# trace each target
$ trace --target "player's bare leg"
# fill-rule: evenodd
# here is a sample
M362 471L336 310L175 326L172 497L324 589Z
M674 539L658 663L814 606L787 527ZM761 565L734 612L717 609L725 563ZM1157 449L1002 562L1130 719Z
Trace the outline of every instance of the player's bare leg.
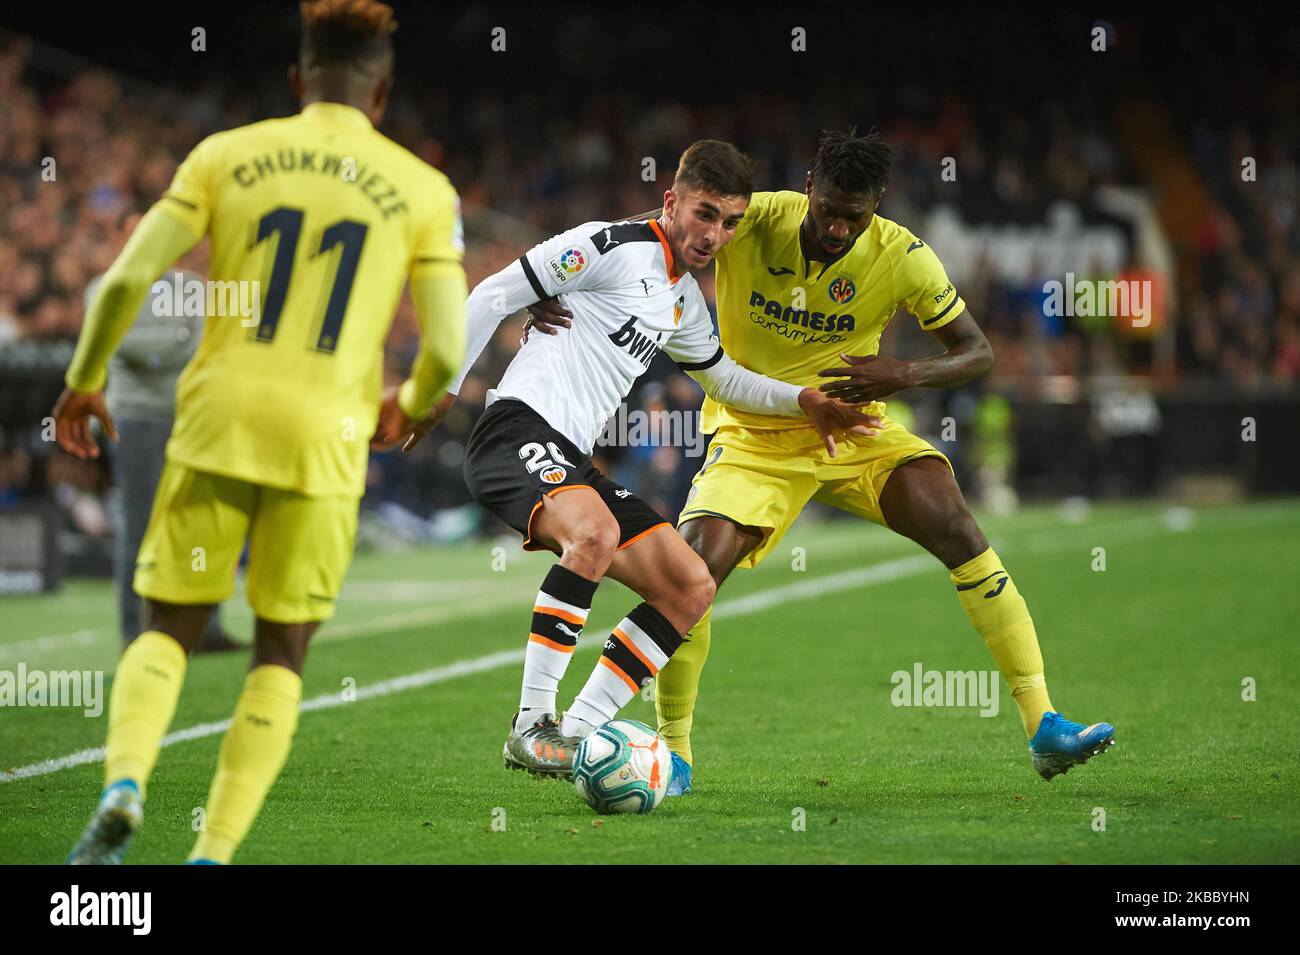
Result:
M716 591L716 584L707 563L701 559L682 536L670 527L649 534L617 552L606 574L637 593L668 620L679 632L684 633L697 623L710 606Z
M717 589L706 564L667 523L633 540L616 554L607 573L645 599L617 625L605 643L600 662L564 719L563 731L581 736L610 719L670 661L682 644L684 634L705 614Z
M707 516L700 516L683 523L679 530L684 540L705 562L718 588L746 556L762 543L764 534L760 528L742 526L726 518Z
M282 667L301 677L309 642L320 625L318 621L291 624L279 623L257 618L255 628L253 652L250 670L265 665L273 665Z
M890 529L918 543L952 570L982 554L990 546L969 510L949 466L939 457L924 457L902 464L890 474L880 495L881 511Z
M707 612L686 635L683 644L656 677L656 707L659 731L668 742L673 753L674 772L667 795L674 796L690 792L692 755L690 735L701 673L709 653L711 638L711 611ZM716 586L720 587L732 571L763 539L763 531L756 527L745 527L722 517L700 516L683 523L680 529L683 539L704 561Z
M597 492L589 487L572 487L543 497L530 525L531 540L559 554L560 559L544 579L535 604L527 649L519 710L512 719L511 730L502 751L505 766L543 776L564 777L570 772L576 740L562 734L555 696L588 615L597 584L607 571L618 547L620 532L617 521Z
M249 672L221 746L217 768L206 803L203 827L188 859L195 864L228 863L249 830L274 782L279 776L290 751L299 716L303 667L309 641L320 622L280 623L258 618L255 626L253 651Z
M66 861L71 864L121 864L133 836L141 824L147 784L160 750L162 739L172 721L186 671L188 658L198 645L215 604L179 605L146 599L144 613L145 631L125 649L114 677L108 709L109 728L106 742L105 785L93 816Z
M506 764L558 777L571 772L573 752L582 736L612 717L659 670L681 643L681 636L707 608L715 589L706 566L670 527L653 528L618 550L619 528L598 495L582 488L547 498L531 529L533 539L561 553L561 565L615 578L646 599L615 627L590 678L558 728L544 722L512 732L506 746ZM552 507L571 497L569 508Z
M1036 770L1048 780L1113 745L1114 728L1105 722L1086 726L1068 721L1055 712L1047 692L1042 657L1032 619L1021 595L973 518L948 464L935 456L908 461L891 472L880 495L880 509L888 527L920 544L947 567L965 612L990 649L1018 707Z

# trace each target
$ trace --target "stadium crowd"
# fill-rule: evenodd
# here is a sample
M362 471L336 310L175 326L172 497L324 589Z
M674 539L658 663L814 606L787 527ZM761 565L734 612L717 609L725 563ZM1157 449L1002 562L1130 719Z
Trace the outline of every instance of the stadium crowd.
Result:
M955 402L995 423L1005 417L980 401L1044 376L1132 373L1170 384L1201 378L1247 390L1296 388L1300 381L1300 163L1295 140L1263 124L1203 123L1175 116L1209 201L1185 248L1169 325L1171 361L1160 362L1150 339L1127 339L1106 327L1044 322L1040 289L1008 282L989 267L959 278L961 293L993 343L999 361L992 378L968 395L920 396L918 423L923 429ZM798 189L820 128L846 125L854 114L811 104L834 103L834 97L754 91L724 109L686 107L654 87L582 91L582 107L558 115L541 108L538 92L509 93L484 85L471 98L398 88L387 126L390 135L448 173L463 197L469 240L465 264L472 284L517 257L523 247L579 221L639 213L657 206L677 152L697 137L731 138L756 159L759 184ZM0 52L0 370L66 354L83 320L85 285L109 265L120 246L122 216L141 210L165 190L180 158L206 133L293 110L285 90L250 96L211 84L182 96L88 66L58 75L33 63L33 44L13 38ZM1145 183L1126 156L1122 135L1081 95L1077 101L1016 104L985 97L979 104L956 91L940 100L904 89L887 100L865 100L896 152L896 168L881 214L912 224L937 203L960 200L1012 219L1032 218L1053 200L1088 202L1098 185ZM413 537L459 533L474 521L428 521L469 501L459 475L464 442L490 387L518 346L523 322L507 321L463 391L461 405L416 455L375 455L368 507L388 513L387 526ZM85 533L103 533L108 524L92 505L107 484L102 468L52 454L35 421L5 421L0 439L0 506L52 490ZM606 450L605 464L667 513L676 513L698 462L677 446ZM646 411L696 408L699 390L661 355L630 403ZM388 366L394 379L407 367L416 344L416 321L408 300L403 302L390 341ZM934 351L936 346L908 320L894 321L882 350L904 356ZM1258 179L1242 180L1241 156L1258 157ZM953 182L939 177L942 159L951 155L961 173ZM642 177L647 157L659 164L653 182Z

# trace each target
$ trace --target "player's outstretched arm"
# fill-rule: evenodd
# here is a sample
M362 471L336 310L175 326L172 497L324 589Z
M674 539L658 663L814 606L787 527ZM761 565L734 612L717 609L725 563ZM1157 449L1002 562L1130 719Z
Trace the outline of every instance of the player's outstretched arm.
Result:
M875 355L864 356L840 355L847 365L820 371L820 376L840 379L822 385L821 389L829 396L856 403L878 400L903 389L913 387L954 387L983 376L991 370L994 360L991 346L973 318L967 312L932 332L945 346L945 353L929 358L907 361Z
M99 451L90 433L90 418L99 418L111 440L117 438L102 395L109 359L127 334L154 282L163 272L197 243L199 236L157 204L141 220L117 258L102 279L88 309L75 352L65 376L66 387L54 409L56 439L61 448L81 458L98 457Z
M835 434L848 432L861 436L874 436L880 433L883 423L880 418L865 414L850 405L829 397L814 387L803 387L761 375L741 366L721 351L715 362L702 369L682 367L714 400L742 411L789 416L805 415L824 441L829 455L834 457L836 453Z
M548 297L527 306L529 319L525 327L523 338L525 342L529 334L535 329L546 335L555 335L558 329L571 327L572 312L563 306L556 297ZM662 215L662 207L633 216L623 221L634 222L655 219Z
M834 433L847 431L864 436L872 436L880 432L884 422L829 397L814 387L804 387L761 375L741 365L725 353L713 331L707 306L697 286L686 293L680 326L664 345L665 352L715 400L736 409L760 414L790 416L806 416L824 439L829 455L836 455Z
M402 410L416 421L425 417L450 383L464 362L467 345L467 283L463 269L458 267L446 273L417 279L412 284L412 296L421 326L421 346L410 375L399 391L398 399Z
M396 392L385 396L371 446L381 450L403 440L409 448L412 434L430 415L434 405L464 362L466 347L466 277L458 263L435 274L424 275L411 281L411 291L421 329L420 349L408 378Z
M447 413L478 358L504 319L538 298L520 262L516 261L478 284L464 301L460 358L437 390L447 389L448 393L432 409L411 418L411 424L404 435L403 451L409 452Z

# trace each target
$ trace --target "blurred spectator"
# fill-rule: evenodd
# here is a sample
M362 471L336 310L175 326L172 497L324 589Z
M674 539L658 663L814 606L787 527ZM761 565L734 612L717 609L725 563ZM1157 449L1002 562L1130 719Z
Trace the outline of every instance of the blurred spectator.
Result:
M203 282L201 273L184 269L198 267L203 256L202 245L161 277L163 284L145 300L134 323L111 359L105 397L119 438L108 456L117 493L114 559L120 630L124 645L133 641L143 630L142 600L132 587L138 552L149 522L153 502L165 461L165 450L173 425L177 378L198 347L205 317L171 309L172 283ZM219 605L211 614L196 653L240 649L240 645L223 632ZM123 217L114 245L120 249L139 217L133 214ZM102 276L94 277L85 290L85 305L88 310ZM154 308L160 295L165 305Z
M896 149L896 167L881 213L920 230L922 215L942 203L958 203L966 216L1042 222L1047 206L1062 199L1084 206L1101 186L1143 184L1116 118L1084 82L1051 97L984 89L846 89L838 75L821 76L795 88L768 83L760 76L727 92L727 108L678 103L653 75L622 71L618 85L577 83L563 110L551 108L546 89L472 83L450 91L399 82L386 132L448 173L463 197L469 244L465 261L471 284L502 267L532 243L584 219L631 215L658 206L675 157L693 138L729 137L751 153L764 187L800 189L819 129L873 119ZM0 52L0 350L20 342L62 342L78 334L85 283L112 261L114 224L123 212L151 203L165 190L179 160L204 134L293 109L283 84L269 67L263 84L206 83L188 95L153 89L93 67L57 76L31 65L31 44L18 40ZM1250 390L1300 386L1300 156L1285 98L1257 102L1246 121L1190 92L1175 101L1171 115L1208 199L1180 254L1175 311L1169 317L1174 375L1207 379ZM1107 323L1044 317L1041 289L1006 280L987 255L977 257L959 287L994 347L998 362L981 400L982 465L999 483L1007 466L1004 408L988 397L1017 386L1033 390L1049 377L1155 373L1151 342L1120 338ZM484 394L518 347L521 321L505 322L466 384L457 411L412 454L376 458L365 507L389 505L422 518L469 501L459 473L465 441ZM602 448L602 460L666 512L674 514L700 461L679 447ZM648 411L694 410L699 390L665 360L629 403ZM403 376L415 351L419 329L408 297L402 298L384 364L390 382ZM901 358L933 353L938 346L909 319L892 323L881 348ZM933 426L942 397L909 395L921 426ZM1242 177L1241 157L1256 157L1259 175L1249 182ZM962 172L953 180L935 174L949 156ZM1029 249L1027 273L1038 279L1037 251ZM646 158L657 159L657 176L642 178ZM1221 63L1203 75L1230 75L1232 66Z

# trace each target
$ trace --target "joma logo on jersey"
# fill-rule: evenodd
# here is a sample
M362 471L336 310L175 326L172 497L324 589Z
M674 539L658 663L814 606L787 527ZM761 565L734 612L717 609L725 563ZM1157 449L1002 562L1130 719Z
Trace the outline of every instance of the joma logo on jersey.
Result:
M856 286L847 276L839 276L831 282L828 288L828 294L833 301L842 305L851 301L856 293Z
M847 314L827 314L816 311L810 312L805 309L795 309L774 299L769 300L756 290L751 292L750 306L771 318L817 331L853 331L855 326L855 317Z
M660 349L655 340L651 339L639 332L635 328L637 317L632 315L617 332L607 335L611 342L621 348L626 348L631 356L637 359L644 366L648 368Z

